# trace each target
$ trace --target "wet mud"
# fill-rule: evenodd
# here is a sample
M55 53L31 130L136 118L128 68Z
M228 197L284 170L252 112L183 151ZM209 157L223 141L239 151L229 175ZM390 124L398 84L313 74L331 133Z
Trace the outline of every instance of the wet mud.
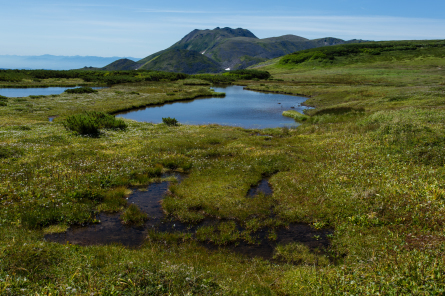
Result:
M122 225L120 218L120 213L109 214L105 213L98 214L97 218L101 223L84 226L74 226L68 229L65 233L49 234L45 236L46 240L64 244L68 243L85 246L92 245L118 244L135 248L141 246L147 237L150 229L159 232L181 232L194 234L199 227L206 225L213 225L219 223L219 219L206 219L197 225L189 225L167 218L162 210L161 201L167 193L170 183L169 181L150 184L145 191L136 190L128 197L128 204L134 203L149 216L149 220L141 227ZM332 230L315 230L308 225L294 223L285 228L276 229L276 240L268 240L269 229L261 229L252 234L257 244L249 244L243 241L225 246L218 246L211 243L202 243L202 245L211 250L224 249L251 257L260 257L266 259L272 259L275 247L280 244L297 243L303 243L313 250L323 250L330 246L327 235L332 234ZM247 198L255 198L259 193L270 196L274 193L266 177L255 186L248 191ZM173 174L179 182L185 177L181 174ZM239 225L238 230L243 230Z

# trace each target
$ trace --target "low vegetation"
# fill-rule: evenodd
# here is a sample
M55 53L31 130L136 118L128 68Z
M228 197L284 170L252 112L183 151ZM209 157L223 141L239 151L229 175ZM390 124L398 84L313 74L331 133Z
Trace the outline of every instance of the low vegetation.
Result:
M67 93L70 94L76 94L93 93L97 93L97 90L95 90L90 87L81 87L79 88L68 89L64 91Z
M163 123L167 125L168 126L175 126L179 125L179 123L175 118L165 117L167 118L162 118Z
M443 233L445 205L444 99L445 65L441 47L385 51L366 63L354 62L366 52L334 57L333 63L310 60L296 64L271 63L260 69L272 74L275 79L231 81L255 90L307 96L306 104L313 107L303 113L285 112L292 117L304 119L297 129L249 130L227 126L208 125L198 126L180 125L174 128L164 125L125 120L126 130L102 129L99 137L80 137L63 126L68 117L94 111L112 114L122 109L212 94L206 86L184 85L183 81L148 81L114 86L94 94L63 94L57 97L7 99L8 105L0 107L0 202L0 292L6 295L29 294L99 294L210 295L431 295L444 293L445 237ZM186 231L159 232L150 231L144 244L136 250L117 245L81 247L76 245L52 243L44 239L45 232L62 231L71 226L96 222L97 211L126 213L130 217L139 217L140 212L126 206L127 189L154 182L168 171L186 172L187 178L171 186L162 203L162 209L170 220L197 228L192 235ZM272 260L251 258L229 251L236 245L256 246L259 232L264 231L272 246L280 230L299 223L310 225L314 229L330 229L328 248L314 248L306 241L276 244ZM271 196L247 197L248 190L267 176L274 192ZM50 115L60 115L52 124L46 120ZM387 54L400 57L389 62Z
M148 81L175 81L188 77L188 74L153 71L143 70L109 71L89 70L82 69L80 70L54 71L55 70L0 70L0 87L46 87L51 86L106 85L114 85L124 83L134 83Z
M68 117L63 124L67 130L70 130L76 132L81 135L99 136L100 129L116 129L124 130L127 128L127 124L121 119L117 119L113 116L102 112L98 112L92 111L87 113L73 115Z
M223 74L224 75L229 76L233 76L237 78L238 81L240 79L245 80L250 80L255 79L264 80L268 79L272 76L269 72L265 71L250 69L242 69L244 70L239 70L229 71Z
M286 111L283 111L282 115L284 116L293 118L295 121L299 122L303 122L309 119L310 117L299 112L294 110L290 110Z
M121 216L122 223L127 224L131 224L139 226L143 225L144 222L149 218L147 214L141 211L137 205L133 204L130 204L123 212Z
M444 57L443 47L445 46L445 41L441 40L427 41L408 41L369 42L354 44L331 46L300 51L294 53L284 57L279 60L279 65L297 65L306 62L314 62L327 65L332 64L351 64L360 62L371 63L378 61L402 61L408 59L413 59L427 56L434 57Z

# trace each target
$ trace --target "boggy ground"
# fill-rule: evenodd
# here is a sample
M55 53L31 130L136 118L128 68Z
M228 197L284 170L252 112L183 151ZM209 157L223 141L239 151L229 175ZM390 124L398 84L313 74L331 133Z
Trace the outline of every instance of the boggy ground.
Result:
M249 130L220 126L170 126L129 121L126 131L104 131L99 138L81 137L65 130L61 122L66 115L91 108L113 112L134 104L147 104L142 95L129 94L151 86L153 97L170 98L166 93L180 89L179 83L154 83L147 85L123 85L100 91L97 95L64 95L54 99L46 97L38 101L9 99L7 107L0 107L1 179L0 291L4 294L78 295L303 295L340 294L430 295L444 293L444 238L445 191L443 106L445 99L443 59L426 58L412 61L317 68L267 66L277 81L238 82L252 89L311 95L306 103L315 107L306 121L296 129ZM268 237L273 241L275 231L294 223L308 223L315 229L334 229L329 248L323 253L317 253L301 244L290 244L277 247L275 254L283 263L245 257L223 250L210 251L183 233L151 233L140 249L129 249L118 245L85 247L46 242L43 238L45 233L65 230L69 224L95 223L95 210L121 210L114 197L127 188L150 183L167 171L186 172L189 176L176 186L172 186L162 205L167 215L182 222L195 223L209 218L221 220L218 228L201 228L195 236L224 245L255 240L249 235L259 228L273 229ZM249 189L267 175L274 191L272 196L246 197ZM49 110L29 111L35 106L46 105ZM47 116L60 115L54 123L47 122ZM243 233L232 226L235 222L243 226ZM258 133L273 136L262 138Z

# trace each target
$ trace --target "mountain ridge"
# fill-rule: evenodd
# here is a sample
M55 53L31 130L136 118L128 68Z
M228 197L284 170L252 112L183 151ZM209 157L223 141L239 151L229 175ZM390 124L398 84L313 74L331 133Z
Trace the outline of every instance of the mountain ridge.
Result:
M215 73L215 62L219 64L219 72L226 70L244 69L255 64L271 59L298 51L308 49L325 46L353 43L365 42L366 41L354 39L347 41L338 38L330 37L319 38L311 40L303 37L290 34L274 37L260 39L250 31L246 29L240 28L233 29L228 27L222 28L218 27L214 29L208 29L202 30L196 29L188 33L180 40L168 48L149 55L142 59L131 65L131 69L143 69L147 70L170 69L176 69L189 74L194 74L197 69L200 74L203 69L211 69L211 73ZM208 59L200 58L195 54L186 54L183 50L198 52ZM154 60L167 55L169 56L169 60L162 58L162 60L170 65L161 65L160 61ZM205 64L200 67L192 64L200 62ZM129 63L125 63L125 69L129 69ZM176 57L172 52L176 52L179 56ZM115 70L122 70L118 67L114 67ZM181 65L176 67L174 63Z

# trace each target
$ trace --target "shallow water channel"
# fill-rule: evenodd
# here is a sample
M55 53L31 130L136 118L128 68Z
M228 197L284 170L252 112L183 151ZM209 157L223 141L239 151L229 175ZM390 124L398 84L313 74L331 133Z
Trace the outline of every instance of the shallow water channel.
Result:
M302 111L308 107L302 105L307 98L290 95L267 93L246 90L241 86L230 86L226 87L214 87L215 92L226 92L225 98L203 98L186 101L180 101L121 113L117 116L143 122L161 123L163 117L170 117L175 118L182 124L200 125L213 123L223 125L237 126L245 128L269 128L299 125L292 119L281 115L283 111L291 110Z
M76 87L47 87L43 88L0 88L0 95L7 97L27 97L31 95L38 96L42 95L44 96L53 95L57 95L62 93L66 90L69 89L78 88ZM104 87L91 87L94 89L102 89L106 87Z
M128 198L128 203L134 203L151 218L141 227L123 225L119 219L120 213L109 214L105 213L98 214L97 218L101 223L84 226L75 226L70 228L64 233L46 235L44 239L55 242L82 245L101 245L117 243L130 247L137 247L142 245L148 234L149 229L161 232L173 232L178 231L193 234L199 226L218 223L217 219L207 219L197 225L188 225L167 218L164 214L160 203L168 191L170 181L149 184L146 190L135 190ZM201 243L209 249L223 248L252 257L260 257L271 260L275 247L279 244L286 244L294 242L302 243L313 249L323 249L329 245L327 235L333 232L329 230L315 230L305 224L292 224L287 228L277 229L277 241L270 241L267 237L267 229L262 229L254 233L260 244L251 245L244 242L234 245L219 247L209 243ZM261 193L269 197L273 192L266 178L249 190L246 198L254 198ZM186 176L178 173L175 176L179 183Z

